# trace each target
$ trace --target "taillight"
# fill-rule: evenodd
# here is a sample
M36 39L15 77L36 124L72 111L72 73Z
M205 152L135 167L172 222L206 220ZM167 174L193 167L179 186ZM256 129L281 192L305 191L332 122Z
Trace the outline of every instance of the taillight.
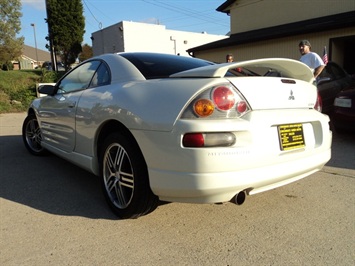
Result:
M246 102L244 101L239 101L237 104L236 110L237 108L238 113L242 114L247 111L247 109L248 107Z
M201 117L206 117L212 114L214 110L214 105L210 100L204 99L200 99L196 101L194 105L194 110L197 115Z
M229 83L223 83L207 88L192 99L190 103L183 111L180 117L182 119L194 119L198 118L209 119L226 119L239 118L243 116L248 113L251 109L249 105L243 96L236 87Z
M232 90L225 86L221 86L216 88L215 88L212 93L212 99L218 109L223 111L227 111L231 109L234 106L235 102L235 96Z
M183 136L183 138L182 142L184 147L203 147L204 145L204 137L202 133L188 133Z
M320 112L322 112L322 99L319 93L317 93L317 99L315 104L314 109Z
M236 142L236 137L233 133L229 132L212 132L210 133L186 133L183 137L182 141L182 145L185 147L196 147L194 148L203 147L226 147L234 145Z

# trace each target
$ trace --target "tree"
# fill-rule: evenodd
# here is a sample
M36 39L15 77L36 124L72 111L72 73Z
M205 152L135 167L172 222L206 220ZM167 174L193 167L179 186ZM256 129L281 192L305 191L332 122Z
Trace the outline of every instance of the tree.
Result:
M79 56L79 61L81 62L86 60L87 59L91 58L93 56L93 52L92 47L87 44L84 44L82 47L82 51L80 55Z
M22 16L21 9L21 0L0 0L0 64L9 66L12 60L16 60L21 56L24 40L23 36L18 38L15 36L21 31L21 26L20 17Z
M47 17L46 22L48 23L49 33L46 39L51 43L56 55L59 55L66 69L69 69L70 65L75 62L82 50L81 45L85 31L85 19L83 15L83 5L81 0L63 0L59 1L55 0L46 0L47 8ZM47 48L51 49L51 47L47 45Z

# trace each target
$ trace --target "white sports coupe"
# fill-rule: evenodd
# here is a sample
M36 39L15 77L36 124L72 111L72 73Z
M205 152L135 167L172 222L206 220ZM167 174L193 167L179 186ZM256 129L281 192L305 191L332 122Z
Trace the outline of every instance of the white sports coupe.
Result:
M24 144L33 155L42 155L49 151L101 177L104 194L111 209L121 218L135 218L153 211L161 201L199 203L218 203L230 201L241 205L247 196L275 188L296 181L320 170L330 160L332 135L329 126L329 117L318 111L317 92L312 73L307 66L295 60L276 58L217 64L194 58L156 53L121 53L101 55L85 61L62 77L55 85L44 85L38 91L45 97L36 98L31 104L22 128Z

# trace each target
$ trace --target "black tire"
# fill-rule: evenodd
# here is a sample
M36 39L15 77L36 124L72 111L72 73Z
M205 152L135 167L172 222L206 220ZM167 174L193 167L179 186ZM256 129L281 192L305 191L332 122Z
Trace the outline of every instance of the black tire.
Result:
M134 218L150 213L158 206L158 197L154 195L150 188L149 181L148 172L146 164L142 154L137 144L132 138L117 132L110 134L105 140L100 155L100 169L103 191L106 199L110 207L117 216L123 219Z
M47 151L43 148L41 144L42 138L41 130L38 123L36 116L33 114L29 114L25 119L22 128L22 135L24 143L25 146L30 153L37 156L41 156L47 154Z

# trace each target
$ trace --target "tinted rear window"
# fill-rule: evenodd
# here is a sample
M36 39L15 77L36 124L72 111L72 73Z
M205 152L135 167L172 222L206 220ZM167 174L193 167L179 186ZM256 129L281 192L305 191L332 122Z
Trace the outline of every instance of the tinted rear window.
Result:
M141 53L123 53L119 55L125 58L135 65L139 71L143 74L146 79L163 78L167 78L172 74L187 70L204 66L210 65L213 63L199 59L182 56L171 55L167 54Z

